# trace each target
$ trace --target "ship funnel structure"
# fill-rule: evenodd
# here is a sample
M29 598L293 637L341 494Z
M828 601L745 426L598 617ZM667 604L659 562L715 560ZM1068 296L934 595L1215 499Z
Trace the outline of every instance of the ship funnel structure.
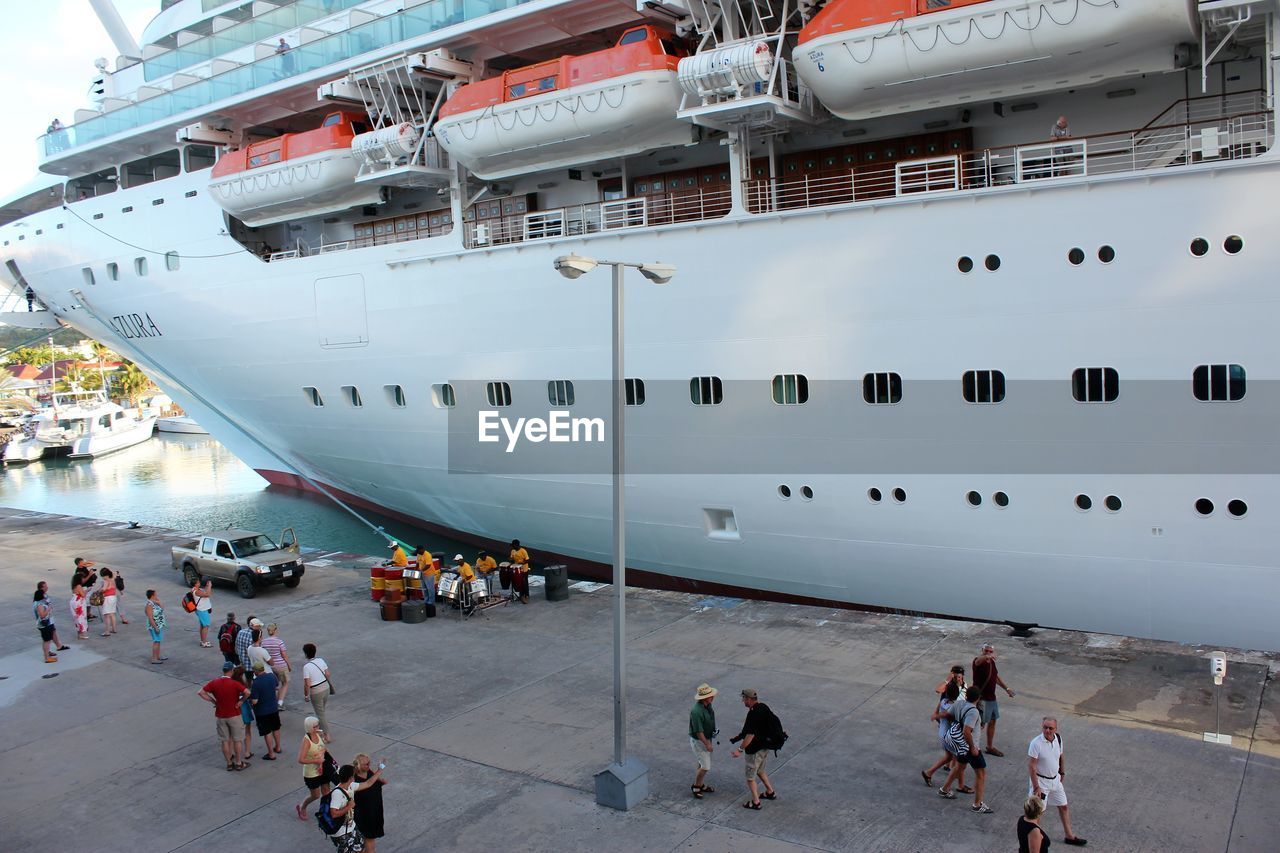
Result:
M112 0L90 0L90 3L117 50L123 56L135 59L141 59L141 50L121 17Z

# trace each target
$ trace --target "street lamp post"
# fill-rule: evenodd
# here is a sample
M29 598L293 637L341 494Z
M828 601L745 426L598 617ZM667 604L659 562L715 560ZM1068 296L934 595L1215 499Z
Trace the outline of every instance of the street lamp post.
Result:
M639 264L598 260L577 255L567 255L556 258L555 267L566 278L575 279L603 264L612 268L612 554L613 583L614 587L614 748L612 764L595 776L597 803L624 811L644 800L648 793L648 770L640 760L626 757L625 598L625 517L624 494L625 464L624 425L626 401L624 359L624 267L635 267L653 284L667 284L676 272L673 266L659 263Z

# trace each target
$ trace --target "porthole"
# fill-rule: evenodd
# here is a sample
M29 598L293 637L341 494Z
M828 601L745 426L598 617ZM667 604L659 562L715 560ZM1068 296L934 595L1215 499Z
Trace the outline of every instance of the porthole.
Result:
M867 496L872 503L879 503L882 499L882 492L877 488L873 487L868 489Z
M1243 249L1243 239L1237 235L1231 235L1224 240L1223 249L1229 254L1237 254Z
M1237 518L1244 517L1248 510L1247 504L1243 501L1238 499L1232 499L1227 506L1228 513L1232 516Z
M893 488L892 494L895 501L899 503L905 503L907 496L905 490L900 487Z
M806 485L801 488L801 495L803 499L808 500L812 500L814 496L813 490L810 486Z
M1002 491L999 491L993 494L992 499L998 508L1006 508L1009 504L1009 498L1007 494Z
M779 497L784 500L787 500L791 498L791 491L790 487L784 484L779 486L777 490Z
M1098 260L1104 264L1109 264L1115 259L1115 250L1110 245L1102 245L1098 251Z
M976 507L981 505L982 501L981 495L976 491L971 490L967 492L966 497L967 502L972 506Z
M1195 503L1195 509L1198 514L1205 517L1210 516L1214 510L1214 504L1210 499L1204 498L1200 498Z
M1088 495L1082 494L1078 494L1075 499L1075 506L1082 511L1089 511L1092 507L1092 500Z
M987 270L993 272L998 270L1001 265L1001 260L998 255L991 254L991 255L986 256L984 263Z
M1104 500L1104 506L1107 511L1112 512L1118 512L1122 507L1122 501L1118 496L1112 495L1108 495Z
M1075 247L1068 252L1068 259L1071 264L1077 266L1083 263L1085 259L1085 253L1081 248Z
M1189 249L1192 255L1196 257L1202 257L1208 253L1209 249L1209 243L1205 238L1197 237L1191 241Z
M971 272L974 266L973 261L969 256L962 256L957 263L957 267L960 272L966 274Z

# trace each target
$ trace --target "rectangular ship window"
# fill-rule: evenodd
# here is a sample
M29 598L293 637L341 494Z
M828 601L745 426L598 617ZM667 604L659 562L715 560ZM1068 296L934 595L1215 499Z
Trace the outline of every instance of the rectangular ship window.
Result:
M362 397L357 387L353 386L343 386L342 390L348 401L351 406L358 408L363 406Z
M635 378L625 379L626 405L631 406L642 406L645 402L645 384L643 379Z
M573 382L569 380L552 380L547 383L547 389L549 404L558 407L568 407L574 405L575 398Z
M399 385L387 385L383 387L392 406L398 408L404 408L407 404L404 392L403 387Z
M1079 402L1098 403L1114 402L1118 397L1118 372L1112 368L1077 368L1072 375L1072 390L1074 399Z
M303 389L306 396L313 406L318 407L323 407L324 403L321 395L317 388L308 386Z
M695 377L690 380L690 397L694 405L718 405L722 403L723 395L721 378L713 376L706 376L702 377Z
M864 401L869 404L896 404L901 401L902 393L902 384L900 375L892 372L865 373L863 381L863 393Z
M962 387L964 399L969 403L990 404L1002 402L1005 396L1005 378L1003 372L996 370L977 370L964 372L962 379Z
M511 390L508 382L493 381L486 384L486 397L489 405L493 407L509 407L511 404Z
M456 406L456 397L454 389L452 385L448 383L432 385L432 402L435 407L440 408L452 408Z
M772 385L772 397L776 405L804 405L808 399L807 377L800 374L781 374L773 376Z

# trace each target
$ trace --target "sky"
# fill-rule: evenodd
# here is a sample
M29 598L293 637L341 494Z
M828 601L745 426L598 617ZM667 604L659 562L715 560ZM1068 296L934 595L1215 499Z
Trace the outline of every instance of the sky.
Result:
M0 138L0 197L29 182L37 173L37 137L44 133L54 116L66 125L74 123L74 110L89 107L87 93L90 80L96 75L94 60L106 56L114 70L117 52L87 0L45 0L41 2L4 2L5 25L0 31L0 86L5 93L8 132ZM113 0L135 39L140 41L143 28L160 11L160 0Z

